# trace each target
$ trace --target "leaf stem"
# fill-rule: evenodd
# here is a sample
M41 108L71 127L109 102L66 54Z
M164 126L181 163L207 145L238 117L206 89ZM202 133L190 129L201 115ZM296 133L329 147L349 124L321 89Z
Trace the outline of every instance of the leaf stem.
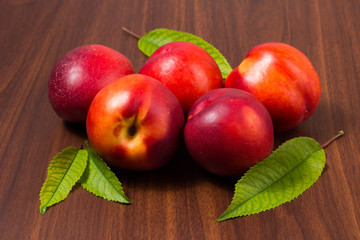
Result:
M342 130L340 131L334 136L322 145L321 147L324 149L334 141L338 138L344 135L344 131Z
M140 36L139 35L124 27L122 27L122 30L134 37L134 38L139 39L142 37Z

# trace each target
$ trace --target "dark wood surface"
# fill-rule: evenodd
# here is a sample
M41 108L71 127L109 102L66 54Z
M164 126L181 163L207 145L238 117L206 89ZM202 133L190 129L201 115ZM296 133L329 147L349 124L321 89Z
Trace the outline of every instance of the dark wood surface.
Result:
M127 0L93 1L1 0L0 5L0 204L0 239L276 239L360 239L360 153L359 149L360 123L360 36L360 2L356 0L313 0L229 1L207 0L185 1L180 0L158 1ZM279 41L293 45L307 55L319 73L322 86L320 106L311 118L293 130L275 136L276 145L296 136L310 136L323 143L340 130L345 130L345 135L327 148L327 168L313 187L292 202L259 214L218 223L214 221L228 206L232 197L236 180L217 177L203 171L192 162L183 145L170 165L156 171L141 173L113 169L122 183L126 193L133 203L129 205L121 205L93 196L77 185L66 200L51 208L42 216L39 212L39 192L44 181L50 159L58 152L68 146L80 146L86 138L85 125L64 123L53 111L47 98L47 81L54 63L70 49L89 43L98 43L117 49L129 58L138 72L147 58L137 49L137 41L121 30L122 25L141 35L156 28L167 28L193 33L205 39L219 49L234 68L240 63L249 49L258 44L270 41Z

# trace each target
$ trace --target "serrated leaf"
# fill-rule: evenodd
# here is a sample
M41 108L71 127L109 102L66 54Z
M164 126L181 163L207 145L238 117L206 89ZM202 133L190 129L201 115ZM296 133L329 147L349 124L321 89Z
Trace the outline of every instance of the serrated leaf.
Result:
M170 42L179 41L184 41L191 42L201 47L209 53L214 59L218 65L224 79L228 76L232 69L230 65L224 56L212 45L201 38L195 35L188 33L162 28L160 29L156 29L147 33L139 39L138 44L139 49L146 55L150 56L160 47Z
M222 221L227 219L254 214L271 209L292 200L297 197L314 184L320 176L325 165L326 160L325 153L320 144L312 138L302 137L292 139L284 143L267 158L253 167L236 183L234 197L228 209L219 217L218 221Z
M51 161L47 173L47 177L44 183L40 192L40 213L44 214L47 208L65 199L68 195L72 188L82 175L86 167L87 161L87 155L88 155L86 150L79 150L74 147L69 147L58 153Z
M92 193L97 196L102 197L110 201L114 201L122 203L130 203L130 201L123 191L122 187L120 182L114 173L110 169L102 159L93 151L89 147L87 142L85 142L86 151L88 152L88 163L84 173L80 180L81 185L88 191Z

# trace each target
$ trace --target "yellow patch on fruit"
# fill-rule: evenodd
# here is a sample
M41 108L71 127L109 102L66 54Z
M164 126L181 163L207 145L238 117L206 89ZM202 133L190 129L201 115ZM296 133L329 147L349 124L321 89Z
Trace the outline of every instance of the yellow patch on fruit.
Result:
M140 161L145 159L147 154L147 147L144 143L142 138L138 135L139 136L136 136L132 139L128 141L128 142L124 144L127 145L127 151L125 152L126 156L127 159L131 159L132 161L136 161L140 160Z
M144 139L140 130L141 126L137 115L135 115L126 119L122 119L118 125L114 130L114 136L121 140L123 146L125 146L127 158L134 160L139 159L143 159L146 154L147 148L143 141Z

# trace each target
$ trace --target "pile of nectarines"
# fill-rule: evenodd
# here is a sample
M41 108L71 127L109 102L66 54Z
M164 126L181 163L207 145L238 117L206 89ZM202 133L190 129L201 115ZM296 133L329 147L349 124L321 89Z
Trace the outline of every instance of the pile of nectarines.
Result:
M268 43L257 46L250 51L240 65L232 71L225 80L224 89L222 75L216 62L204 49L190 42L171 42L157 49L136 75L129 60L119 52L101 45L87 45L76 48L66 54L55 64L49 80L48 91L50 102L56 113L65 121L85 122L89 141L93 149L111 165L120 168L136 170L149 170L158 168L169 162L183 136L189 153L198 164L212 173L223 176L239 176L256 163L266 158L273 150L274 132L292 129L313 114L320 100L320 83L318 75L308 58L298 50L286 44L280 43Z

